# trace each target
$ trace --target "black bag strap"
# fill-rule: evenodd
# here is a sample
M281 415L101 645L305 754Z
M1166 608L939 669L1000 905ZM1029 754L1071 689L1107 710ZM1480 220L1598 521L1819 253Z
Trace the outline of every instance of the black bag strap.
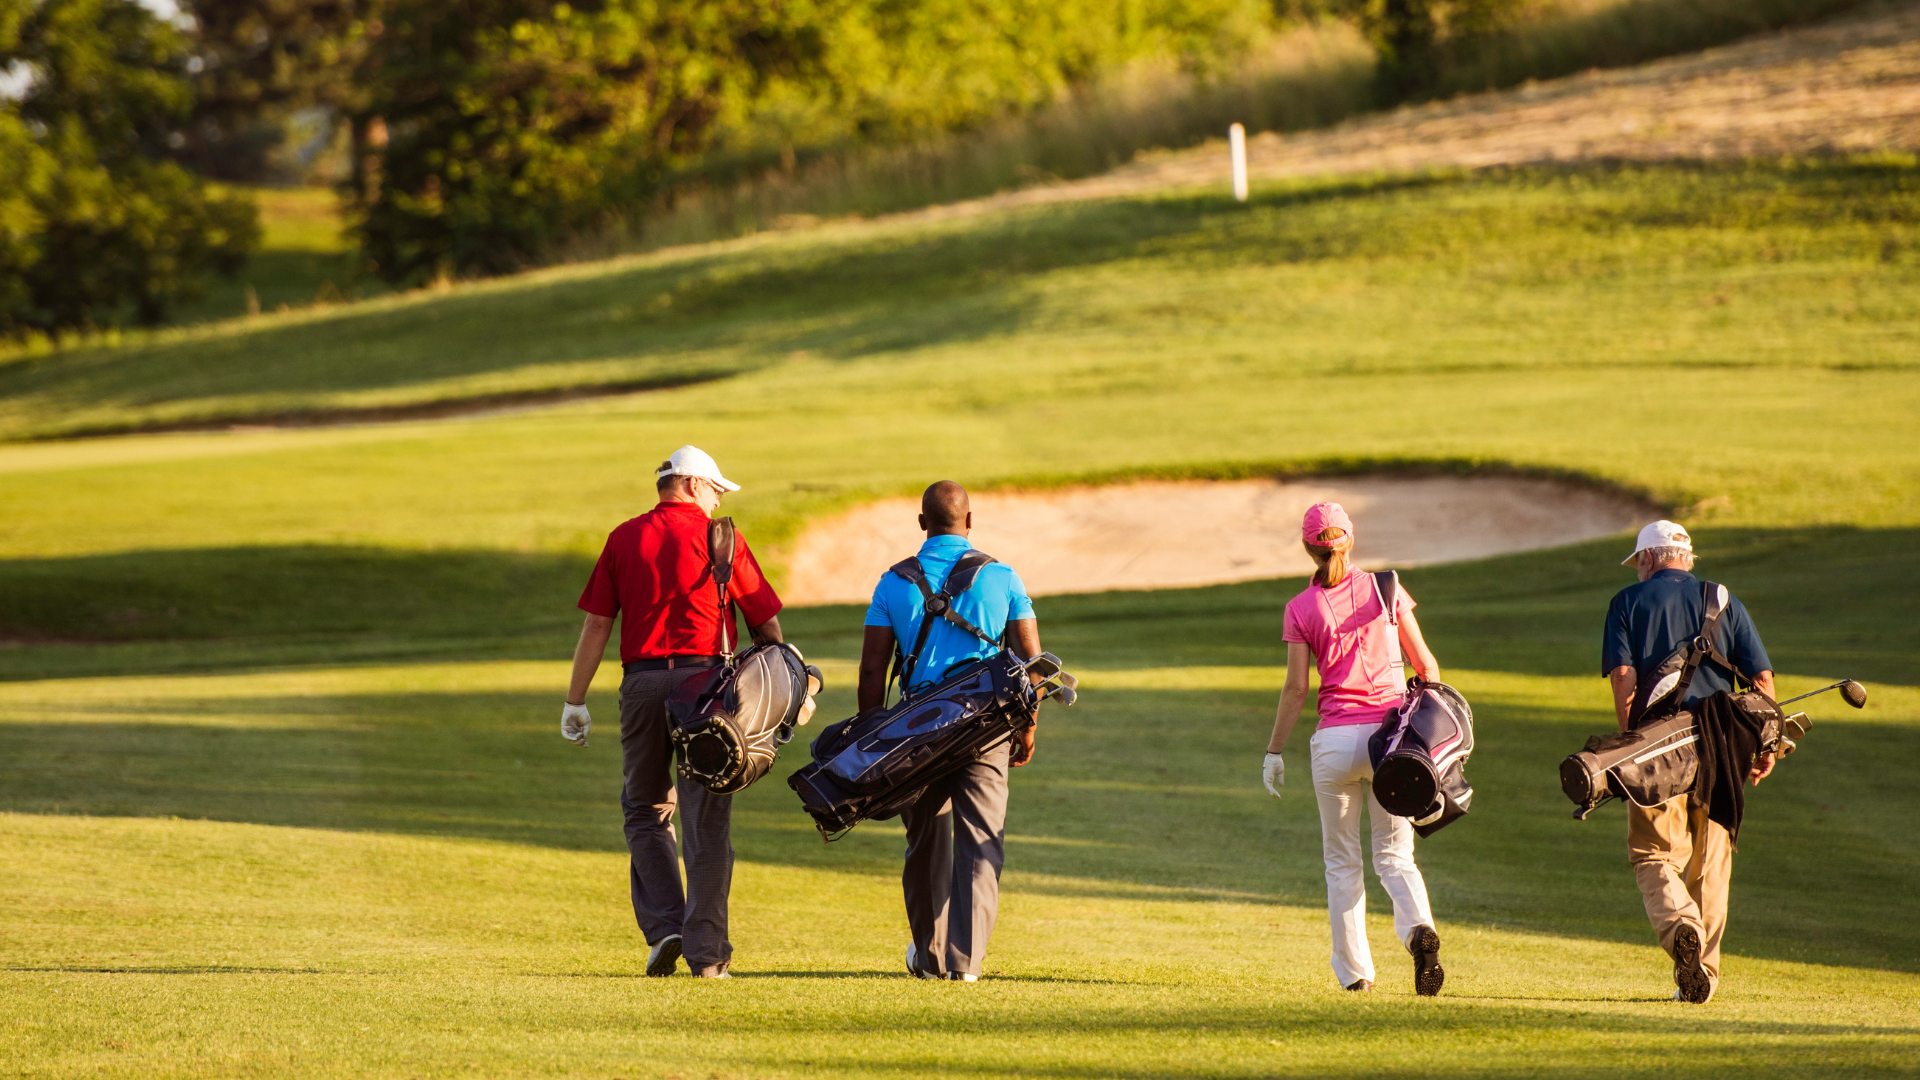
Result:
M1397 571L1388 570L1371 573L1376 595L1383 608L1391 633L1390 652L1395 684L1404 692L1406 688L1404 657L1398 632L1397 602L1399 591Z
M718 591L722 654L730 660L732 655L730 636L733 621L730 603L729 590L737 544L737 532L731 516L713 519L708 523L708 553L709 569Z
M1398 626L1397 609L1397 599L1399 588L1397 571L1389 570L1371 573L1377 597L1380 601L1390 626Z
M1699 632L1690 643L1688 655L1672 695L1673 701L1682 702L1700 664L1710 656L1733 671L1733 666L1720 649L1715 639L1718 622L1729 604L1728 593L1724 586L1712 582L1702 581L1703 616Z
M889 684L897 678L904 696L927 640L933 620L937 616L993 646L1001 644L953 611L952 602L972 587L981 569L997 560L983 552L971 549L958 560L937 592L930 587L923 568L916 555L896 564L888 570L914 584L922 595L925 610L912 650L903 653L897 637L893 669L889 677Z

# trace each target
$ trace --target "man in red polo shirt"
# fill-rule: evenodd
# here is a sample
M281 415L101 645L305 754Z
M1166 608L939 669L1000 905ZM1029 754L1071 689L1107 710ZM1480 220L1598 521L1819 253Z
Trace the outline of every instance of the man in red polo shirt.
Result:
M681 782L676 790L683 825L686 886L683 894L671 819L677 802L665 699L693 672L721 663L723 618L731 625L732 610L723 613L708 562L708 523L723 494L739 488L722 476L713 458L697 448L685 445L658 469L659 504L651 511L623 523L612 532L578 604L587 614L576 653L562 720L562 735L585 747L592 720L583 704L618 614L621 620L621 736L624 778L622 801L630 859L631 898L636 920L651 948L647 975L671 975L683 953L694 975L726 978L732 950L727 934L727 903L734 855L729 838L731 795L715 795L697 783ZM782 607L742 536L737 542L729 596L746 620L755 644L782 641L777 615ZM727 640L737 641L733 626L727 626Z

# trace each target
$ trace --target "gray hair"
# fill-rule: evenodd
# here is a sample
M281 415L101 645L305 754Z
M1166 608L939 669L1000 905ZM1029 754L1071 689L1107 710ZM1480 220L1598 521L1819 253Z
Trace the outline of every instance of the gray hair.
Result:
M1649 560L1649 565L1655 568L1670 566L1677 566L1684 570L1691 570L1694 563L1694 553L1689 549L1676 546L1661 546L1644 549L1641 554Z

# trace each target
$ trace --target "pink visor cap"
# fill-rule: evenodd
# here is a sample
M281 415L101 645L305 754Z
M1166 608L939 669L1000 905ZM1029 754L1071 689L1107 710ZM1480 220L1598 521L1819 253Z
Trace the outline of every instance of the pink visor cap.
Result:
M1313 544L1321 543L1318 538L1323 529L1336 528L1341 530L1350 538L1353 534L1352 522L1340 504L1332 502L1321 502L1310 507L1303 518L1302 535L1304 541Z

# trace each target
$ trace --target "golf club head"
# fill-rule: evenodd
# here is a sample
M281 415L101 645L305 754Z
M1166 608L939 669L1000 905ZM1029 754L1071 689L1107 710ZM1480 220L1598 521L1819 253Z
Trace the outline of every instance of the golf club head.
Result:
M1060 672L1061 666L1058 657L1049 652L1042 652L1038 656L1026 661L1024 665L1028 673L1035 675L1044 680Z
M1077 691L1070 687L1063 686L1053 692L1049 697L1058 701L1064 706L1072 706L1077 699Z
M1857 709L1863 708L1867 700L1867 696L1864 686L1856 681L1849 680L1842 685L1841 694L1846 703Z

